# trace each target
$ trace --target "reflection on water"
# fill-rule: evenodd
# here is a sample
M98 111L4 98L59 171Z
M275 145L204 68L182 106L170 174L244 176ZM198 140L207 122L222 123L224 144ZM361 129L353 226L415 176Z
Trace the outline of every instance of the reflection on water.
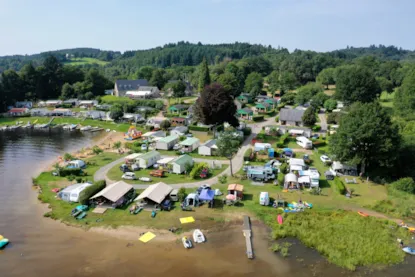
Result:
M265 228L254 228L254 240L255 260L246 260L245 247L240 226L219 233L207 234L208 242L191 250L185 250L179 242L141 244L137 241L121 240L75 228L71 228L42 216L46 208L38 203L35 192L31 186L31 178L63 153L83 147L92 141L94 134L84 134L59 130L44 131L28 130L0 133L0 233L10 239L12 243L6 250L0 252L0 276L129 276L182 276L286 276L290 274L294 276L360 276L364 275L385 276L412 275L414 269L414 258L408 263L383 271L367 274L367 270L354 272L347 272L329 264L312 250L308 249L297 243L292 248L290 259L283 259L269 251L268 234ZM127 243L132 243L132 247L127 247Z

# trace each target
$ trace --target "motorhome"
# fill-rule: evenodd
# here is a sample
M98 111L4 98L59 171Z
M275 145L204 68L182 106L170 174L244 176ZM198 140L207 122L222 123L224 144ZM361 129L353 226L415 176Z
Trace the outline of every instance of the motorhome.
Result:
M274 173L274 171L272 167L248 167L247 170L247 177L250 179L258 181L263 181L267 182L268 180L275 179L276 177Z
M296 143L305 149L312 149L313 146L311 141L307 138L303 136L300 136L296 138Z

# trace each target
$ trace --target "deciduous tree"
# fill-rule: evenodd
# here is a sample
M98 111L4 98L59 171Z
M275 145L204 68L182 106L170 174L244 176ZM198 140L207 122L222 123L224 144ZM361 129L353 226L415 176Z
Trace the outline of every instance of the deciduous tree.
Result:
M313 126L316 122L316 113L315 109L311 106L308 108L307 108L303 115L302 119L305 126Z
M173 90L173 97L180 98L185 96L186 85L182 80L178 80L171 85L171 89Z
M119 104L115 104L111 106L110 111L110 117L115 120L119 120L123 115L124 114L123 109L123 107Z
M354 102L358 101L364 103L372 102L377 96L381 91L378 83L372 71L366 67L357 65L347 66L341 67L337 74L336 83L336 96L342 100L348 105Z
M337 105L337 101L333 99L329 99L324 102L324 108L328 111L334 111L332 110L336 109Z
M170 128L171 124L169 120L163 120L160 124L160 128L164 130L168 130L166 129Z
M318 75L316 79L316 81L326 86L326 89L330 88L329 87L329 85L334 85L335 83L335 72L336 72L334 68L325 68L327 69L323 69Z
M68 83L65 83L62 88L61 99L65 100L67 99L74 98L76 95L74 88Z
M245 81L245 92L251 94L252 96L256 96L260 94L262 92L263 84L263 79L261 75L257 72L251 72L247 77Z
M229 159L230 163L231 176L233 176L232 159L239 149L241 144L241 141L235 137L233 132L230 132L226 131L222 133L221 133L217 142L218 151L218 155L223 156Z
M396 91L394 99L394 112L398 115L410 120L415 119L415 71L413 71L408 73L408 75L404 79L401 86Z
M342 116L340 120L340 125L336 133L332 136L329 144L331 153L335 155L340 161L358 165L360 163L363 173L367 167L374 168L378 166L388 168L396 164L398 151L400 147L400 137L397 126L391 122L390 115L376 102L373 103L356 103L351 106L348 113Z
M227 122L231 125L235 127L239 125L239 120L235 117L236 111L236 107L233 101L232 96L227 93L221 85L215 83L209 86L206 86L197 100L195 104L195 116L197 120L205 124L221 124Z
M236 77L233 73L228 72L222 73L224 74L219 75L217 82L222 85L225 90L226 91L231 95L234 97L236 97L242 92L238 90L239 84L238 86L238 81Z
M150 78L150 83L152 86L156 86L160 89L162 89L165 85L167 81L165 77L165 70L163 69L157 69L153 71L151 79Z

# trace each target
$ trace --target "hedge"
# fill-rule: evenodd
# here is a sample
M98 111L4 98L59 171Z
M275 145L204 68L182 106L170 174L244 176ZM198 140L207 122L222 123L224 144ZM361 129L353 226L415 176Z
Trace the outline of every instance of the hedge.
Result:
M86 188L81 192L79 198L79 202L84 205L88 204L90 198L97 193L106 187L106 182L105 180L102 180L95 182L93 185Z
M211 129L209 127L205 127L201 126L190 125L189 128L189 130L196 131L207 132Z
M244 161L250 161L250 159L252 154L252 150L253 149L249 148L245 151L244 156Z
M257 121L263 121L264 120L264 116L262 115L257 115L253 116L253 121L259 122Z
M346 188L344 184L339 178L335 178L334 183L334 189L341 195L345 195L346 193Z
M320 125L316 125L312 127L312 130L315 132L317 132L321 130L321 126Z
M282 135L279 140L276 144L277 148L283 148L285 145L287 138L288 140L289 134L290 133L285 133L287 134Z
M248 136L251 135L252 131L250 127L246 127L242 129L244 136Z
M82 169L78 168L61 168L59 171L59 176L64 177L71 175L76 176L81 176L83 172Z
M326 145L326 142L322 140L317 140L313 141L313 146L316 147L321 147Z

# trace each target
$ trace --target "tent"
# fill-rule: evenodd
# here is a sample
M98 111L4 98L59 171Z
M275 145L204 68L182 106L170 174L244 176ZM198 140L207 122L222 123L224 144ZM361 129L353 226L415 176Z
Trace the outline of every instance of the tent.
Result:
M79 202L79 199L80 193L88 187L92 185L92 183L80 183L78 184L74 184L69 186L62 190L58 193L59 199L60 197L63 201L70 202Z
M215 191L214 191L210 189L203 189L200 194L199 196L199 200L204 201L211 201L213 200L215 195Z
M198 207L199 205L199 195L196 193L191 193L189 194L188 194L184 201L184 206L189 206Z
M297 176L296 175L292 173L289 173L285 175L284 180L284 189L299 189L298 180Z
M170 193L173 189L171 186L164 184L166 183L159 182L159 183L151 185L144 190L135 200L136 201L146 199L144 200L155 202L153 203L161 204L163 201Z
M67 168L84 168L86 167L86 163L84 161L80 160L74 160L69 162Z

